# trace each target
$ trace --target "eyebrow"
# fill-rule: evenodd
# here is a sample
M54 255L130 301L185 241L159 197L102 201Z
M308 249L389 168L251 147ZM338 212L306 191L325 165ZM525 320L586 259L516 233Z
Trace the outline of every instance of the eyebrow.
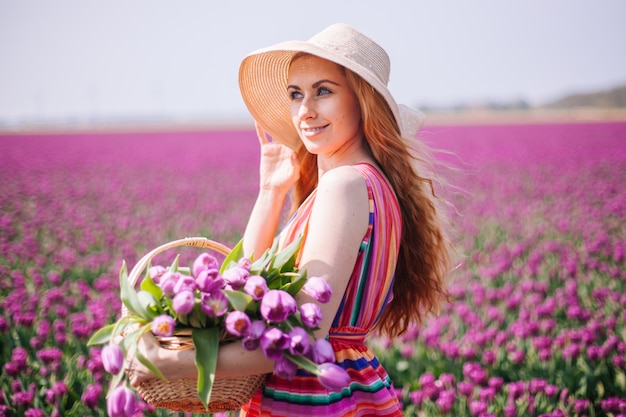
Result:
M325 83L334 84L332 85L340 86L340 84L331 80L327 79L323 79L316 82L312 85L313 88L317 88L321 85ZM287 89L291 89L291 88L299 90L301 88L295 85L289 85L288 84Z

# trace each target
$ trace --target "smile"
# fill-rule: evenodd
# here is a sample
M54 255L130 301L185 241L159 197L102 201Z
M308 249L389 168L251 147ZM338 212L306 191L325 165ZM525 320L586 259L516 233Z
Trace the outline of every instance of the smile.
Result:
M315 135L325 129L328 125L324 125L324 126L315 127L301 128L302 133L307 136L311 136Z

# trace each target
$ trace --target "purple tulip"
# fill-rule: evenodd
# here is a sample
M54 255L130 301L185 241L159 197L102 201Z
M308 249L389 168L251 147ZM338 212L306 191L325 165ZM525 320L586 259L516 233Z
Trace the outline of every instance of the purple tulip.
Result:
M254 275L249 277L244 285L244 292L251 296L255 301L261 300L268 291L269 291L266 280L262 276Z
M303 324L309 328L315 329L314 328L318 327L322 319L322 310L317 304L313 303L305 303L300 306L300 313Z
M504 417L517 417L517 408L515 404L508 404L503 407L503 413Z
M45 393L46 401L50 404L54 405L58 399L60 399L69 392L66 383L63 381L57 381L51 388L46 390Z
M469 406L470 414L473 416L478 416L486 412L487 410L487 405L484 401L476 400L472 400L469 402Z
M474 387L471 383L464 381L460 381L457 385L457 389L460 394L466 397L470 397L473 393Z
M441 386L436 385L433 381L422 386L422 391L424 392L424 396L430 400L434 402L439 396L441 390Z
M347 371L334 363L324 363L319 366L318 371L319 371L318 380L324 387L332 391L339 391L349 386L351 380Z
M311 348L310 337L308 333L304 329L300 327L296 327L289 332L289 337L290 341L289 350L292 355L307 355Z
M24 412L24 417L44 417L45 415L44 411L38 408L30 408Z
M237 263L238 266L244 269L249 271L252 265L252 261L249 258L245 257L243 258L241 258Z
M205 269L200 272L196 279L196 284L199 291L206 293L211 293L223 288L225 283L223 279L219 275L219 271L216 269Z
M157 336L164 337L170 337L174 332L175 326L176 324L175 319L168 315L160 315L153 319L152 326L152 333Z
M26 371L28 368L27 360L28 356L27 350L25 348L17 347L12 350L11 356L11 362L6 365L12 364L12 368L15 373L11 376L16 376L20 372Z
M587 399L575 399L574 402L573 409L575 413L580 414L584 413L588 408L591 402Z
M219 265L217 259L209 253L203 253L196 258L193 263L192 269L192 273L195 278L199 277L201 272L205 270L215 269L215 270L219 268Z
M260 339L264 332L265 332L266 326L265 322L261 320L254 320L250 325L249 331L248 332L248 336L254 339Z
M439 380L443 385L443 386L449 389L453 387L455 382L455 377L453 374L449 373L443 373L439 375Z
M116 375L122 370L124 358L122 350L118 345L114 344L108 344L104 346L101 352L101 357L104 368L107 372L111 374Z
M264 321L260 320L255 320L251 322L248 330L248 334L242 339L242 344L245 349L252 351L259 347L260 339L265 331L266 325Z
M501 391L502 388L504 384L504 379L500 377L490 377L488 381L488 386L494 388L497 392Z
M560 388L556 386L551 384L547 384L544 389L544 393L549 397L553 397L558 393L559 389Z
M495 399L496 391L493 387L482 387L479 389L478 398L481 400L487 403L491 402Z
M428 372L425 372L419 377L418 382L421 388L422 387L431 384L433 384L436 380L436 379L435 375L431 372L426 371Z
M194 292L197 288L196 280L193 277L185 275L180 275L180 276L176 283L174 287L174 293L179 294L185 291Z
M265 295L261 301L260 312L263 318L271 322L283 322L292 314L296 312L297 308L296 300L287 292L280 290L270 290Z
M235 290L237 290L244 286L245 283L249 276L249 270L239 266L237 266L226 270L223 272L222 277L227 284Z
M616 355L612 357L611 361L614 367L618 369L622 369L626 368L626 358L623 356Z
M132 390L124 386L119 386L110 393L107 402L107 408L108 416L113 417L132 417L135 411L135 396Z
M89 384L83 391L81 397L81 401L89 408L94 409L98 406L100 397L102 393L102 389L101 385L97 384Z
M298 369L296 365L289 360L283 357L275 361L274 374L283 379L290 380L295 376Z
M180 278L180 274L176 272L166 271L161 277L160 282L160 286L164 294L172 298L176 293L174 289L175 289L176 284Z
M327 303L331 299L332 295L332 290L330 286L326 280L320 277L314 277L309 277L306 282L302 289L302 291L317 301L323 303Z
M17 379L13 385L14 394L13 395L13 401L15 405L26 407L30 406L33 402L37 389L34 383L30 384L27 391L21 391L21 384Z
M452 390L445 390L441 391L436 401L437 405L443 414L448 413L452 408L455 402L456 397L455 396L455 392Z
M265 331L260 339L260 345L266 357L270 359L277 360L283 358L283 351L289 347L289 339L287 335L279 329L274 327L272 327Z
M251 338L250 336L246 336L242 338L242 345L245 349L249 351L253 351L257 349L259 347L260 343L260 339Z
M418 406L418 408L422 404L424 396L423 392L420 390L416 390L409 393L409 398L412 404Z
M312 350L312 360L317 364L321 364L335 361L335 354L331 344L325 339L320 338L315 340Z
M203 293L200 303L200 307L202 311L206 314L211 317L220 317L224 315L228 310L229 302L226 296L220 291L216 291L211 293Z
M183 291L177 294L176 294L173 300L173 308L176 313L180 315L183 314L189 314L193 310L195 303L194 293L190 291Z
M510 400L514 400L518 399L524 395L525 391L524 383L523 381L520 381L516 382L510 382L507 387L508 387L508 396Z
M236 310L229 313L225 320L225 324L227 331L231 334L239 337L246 336L251 325L251 321L247 314L241 311Z
M149 268L148 273L152 280L157 284L159 284L162 277L167 271L165 267L158 265Z
M547 385L547 381L543 379L536 378L532 378L529 384L529 392L534 395L539 394L537 393L542 393Z

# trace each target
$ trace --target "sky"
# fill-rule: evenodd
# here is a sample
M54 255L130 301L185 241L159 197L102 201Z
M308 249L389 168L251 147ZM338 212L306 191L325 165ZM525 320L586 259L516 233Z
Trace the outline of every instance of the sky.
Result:
M386 49L391 59L390 88L397 101L417 108L492 101L525 100L531 104L540 104L573 92L587 92L626 84L626 0L318 0L314 1L274 0L53 0L0 0L0 124L147 119L186 121L202 120L217 121L249 117L238 91L237 73L240 60L253 50L287 40L306 40L332 23L345 22L369 36Z

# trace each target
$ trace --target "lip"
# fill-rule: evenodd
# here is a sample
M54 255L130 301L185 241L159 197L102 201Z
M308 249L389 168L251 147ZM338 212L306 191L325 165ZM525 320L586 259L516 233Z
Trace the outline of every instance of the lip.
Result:
M316 135L322 132L325 128L329 126L328 123L327 125L312 127L301 127L300 129L303 135L309 137L315 136Z

